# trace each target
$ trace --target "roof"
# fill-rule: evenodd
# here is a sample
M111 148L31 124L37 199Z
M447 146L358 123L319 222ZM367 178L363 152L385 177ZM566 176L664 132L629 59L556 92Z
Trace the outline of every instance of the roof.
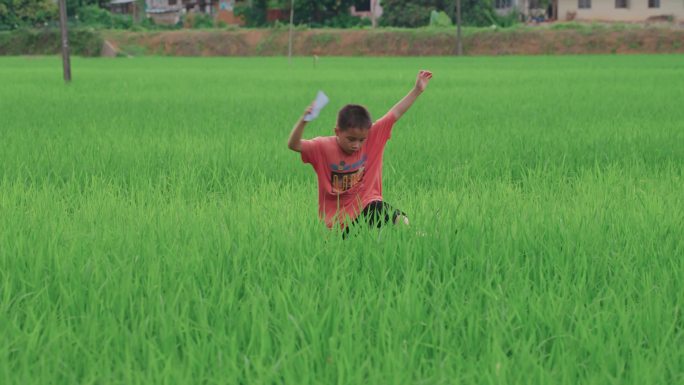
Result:
M165 8L148 8L144 11L147 13L152 14L173 13L178 13L181 9L180 7L172 6L173 7Z

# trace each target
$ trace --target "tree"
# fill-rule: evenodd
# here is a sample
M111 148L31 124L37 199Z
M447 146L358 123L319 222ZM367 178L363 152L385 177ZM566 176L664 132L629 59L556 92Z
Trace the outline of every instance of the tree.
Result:
M294 3L294 24L306 24L313 27L328 26L336 26L341 27L360 24L360 19L349 14L349 10L356 0L296 0ZM250 4L246 4L240 7L236 7L237 14L244 16L247 26L262 26L267 23L266 16L268 9L278 9L287 11L287 15L289 15L290 7L290 0L253 0Z
M294 10L294 24L307 24L316 27L318 26L333 25L335 20L352 18L349 12L352 5L354 5L355 0L296 0Z
M269 0L252 0L247 4L235 6L235 14L242 17L248 27L255 27L262 26L266 24L266 14L269 3Z
M66 0L67 10L67 15L70 17L77 15L80 9L89 6L97 6L100 8L107 9L109 2L108 0Z
M464 25L477 26L489 26L494 24L498 24L498 16L494 10L492 0L462 0L462 17Z
M436 10L444 11L448 9L446 1L438 0L383 0L381 4L383 8L383 14L380 20L381 25L403 27L418 27L428 25L431 11Z
M382 0L383 14L380 24L388 26L409 27L418 27L428 25L431 11L436 10L445 12L452 17L455 23L456 16L455 13L455 0ZM497 15L493 7L492 0L461 0L461 9L463 25L475 26L486 26L494 24L501 24L502 18Z
M26 26L34 26L41 25L49 21L57 19L58 9L56 3L51 0L0 0L0 29L13 29Z

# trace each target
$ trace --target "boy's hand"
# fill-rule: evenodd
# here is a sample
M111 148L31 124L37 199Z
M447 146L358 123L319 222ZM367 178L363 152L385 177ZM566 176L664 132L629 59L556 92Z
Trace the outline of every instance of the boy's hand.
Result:
M425 70L420 70L418 74L414 88L389 111L394 115L396 120L399 120L408 109L412 106L416 99L420 96L427 86L429 82L432 77L432 72Z
M310 114L313 110L314 106L314 102L312 102L305 110L303 115L302 115L301 119L304 119L304 117Z
M420 70L418 74L415 87L418 91L423 92L427 86L429 82L429 81L432 77L432 72L424 70Z
M322 91L318 91L317 95L313 102L311 107L311 111L304 116L304 121L311 121L317 118L323 108L328 104L329 100L328 96Z
M301 144L303 132L304 128L308 122L307 117L311 114L315 106L313 101L305 110L303 114L293 128L291 132L290 136L288 140L288 148L292 150L297 152L301 152Z

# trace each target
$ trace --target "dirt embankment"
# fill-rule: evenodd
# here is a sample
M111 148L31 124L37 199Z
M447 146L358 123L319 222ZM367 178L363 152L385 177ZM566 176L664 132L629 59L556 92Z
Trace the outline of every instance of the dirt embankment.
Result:
M637 29L590 31L580 30L526 29L473 32L463 38L463 47L465 55L505 55L639 53L684 53L684 30L673 28L644 28ZM120 55L221 56L263 56L286 55L288 51L288 31L275 29L256 30L220 31L216 30L196 31L189 30L162 32L111 32L105 34L105 38ZM454 55L456 46L455 31L408 30L404 31L362 30L300 30L293 33L293 55L383 56Z
M562 25L548 28L533 28L525 27L512 29L467 31L462 43L465 55L500 55L644 53L684 53L684 28L676 26L664 27L649 26L622 28L573 25L571 29ZM70 31L70 45L74 54L85 56L130 56L153 55L184 56L273 56L288 55L288 29L189 30L154 32L102 31L83 29ZM342 30L294 30L293 37L293 55L378 56L454 55L456 50L455 30ZM43 55L60 53L59 30L42 29L0 32L0 55Z

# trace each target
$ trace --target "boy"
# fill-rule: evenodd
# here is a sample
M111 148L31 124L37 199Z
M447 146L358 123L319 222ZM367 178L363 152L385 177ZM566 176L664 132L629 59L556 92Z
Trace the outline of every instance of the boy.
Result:
M301 154L302 162L311 164L318 176L319 196L319 213L328 227L339 226L349 232L348 223L355 224L361 220L379 228L390 221L394 224L402 223L408 225L409 221L405 214L382 200L382 160L385 145L390 136L393 125L411 106L426 88L432 76L432 72L420 70L414 88L381 118L373 124L367 109L359 105L346 105L339 112L334 136L318 137L311 140L301 140L306 122L303 118L312 111L312 106L308 107L305 113L295 125L289 137L288 148Z

